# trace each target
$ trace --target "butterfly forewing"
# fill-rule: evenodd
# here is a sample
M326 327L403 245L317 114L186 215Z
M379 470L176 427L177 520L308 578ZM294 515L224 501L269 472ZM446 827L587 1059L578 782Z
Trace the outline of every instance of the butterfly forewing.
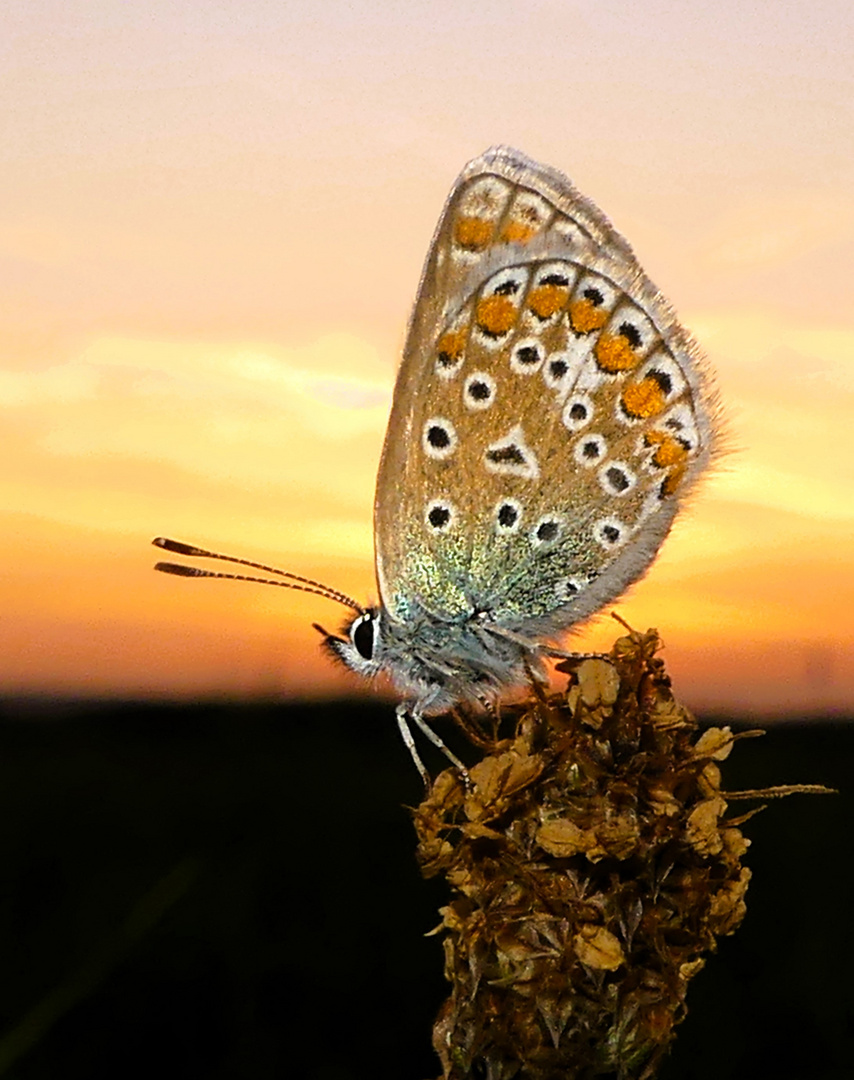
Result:
M409 331L378 479L375 514L378 578L383 601L392 618L407 619L423 610L438 618L459 619L481 611L503 627L551 633L584 617L618 594L644 571L668 529L682 495L709 458L712 430L696 352L622 239L602 215L559 174L503 147L471 162L455 185L433 238Z

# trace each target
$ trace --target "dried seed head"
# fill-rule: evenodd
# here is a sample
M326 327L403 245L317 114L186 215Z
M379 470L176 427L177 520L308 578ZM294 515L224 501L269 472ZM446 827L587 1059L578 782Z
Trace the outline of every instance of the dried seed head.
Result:
M663 664L656 656L657 633L621 636L609 658L559 664L571 677L567 692L517 706L515 736L500 742L471 771L468 790L453 770L442 773L415 815L423 874L445 874L452 889L452 901L442 909L447 975L453 989L433 1029L446 1080L483 1076L492 1080L583 1080L608 1074L627 1079L652 1077L685 1011L686 988L720 935L732 933L743 917L750 871L739 864L749 843L727 819L717 763L728 755L734 738L727 728L709 729L698 737L694 717L673 698Z

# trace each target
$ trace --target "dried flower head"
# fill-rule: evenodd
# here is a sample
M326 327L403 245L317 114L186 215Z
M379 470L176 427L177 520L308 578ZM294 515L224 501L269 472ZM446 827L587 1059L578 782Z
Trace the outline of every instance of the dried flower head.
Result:
M730 816L718 765L730 752L735 738L728 728L711 728L699 735L695 719L672 696L655 631L618 638L608 658L564 662L558 668L570 676L568 691L515 706L515 735L495 743L471 772L468 787L456 769L443 772L415 814L421 867L426 877L444 873L452 889L452 900L442 909L446 972L453 989L436 1022L433 1039L447 1080L482 1077L486 1080L581 1080L608 1075L622 1079L652 1077L686 1011L686 989L720 936L732 933L743 919L750 871L740 864L749 844Z

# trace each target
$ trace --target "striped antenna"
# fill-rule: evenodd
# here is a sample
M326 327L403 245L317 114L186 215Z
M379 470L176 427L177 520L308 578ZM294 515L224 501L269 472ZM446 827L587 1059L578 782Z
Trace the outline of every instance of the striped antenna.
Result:
M218 578L253 582L288 588L318 595L337 602L361 614L365 613L363 607L344 593L309 578L250 560L225 555L162 537L157 537L151 542L156 546L171 552L191 557L211 558L236 564L278 575L289 581L273 581L251 576L209 571L175 563L159 562L154 566L155 570L180 576Z

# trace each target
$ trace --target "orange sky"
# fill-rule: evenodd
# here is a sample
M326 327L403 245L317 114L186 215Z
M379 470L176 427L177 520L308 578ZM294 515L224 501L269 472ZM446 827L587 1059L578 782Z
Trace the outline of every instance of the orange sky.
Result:
M707 352L718 377L737 451L693 500L649 575L618 608L637 627L659 626L680 694L696 706L780 712L850 708L854 702L854 310L851 269L854 264L854 14L843 2L577 4L559 0L518 4L342 2L127 5L111 0L72 5L36 0L0 13L0 411L4 451L0 482L0 693L293 695L356 688L320 656L311 621L335 624L340 613L324 600L265 588L155 576L152 536L166 534L306 573L368 600L373 592L371 501L397 356L427 244L448 189L464 161L496 142L508 142L563 170L609 214ZM607 619L577 639L595 647L615 636Z

